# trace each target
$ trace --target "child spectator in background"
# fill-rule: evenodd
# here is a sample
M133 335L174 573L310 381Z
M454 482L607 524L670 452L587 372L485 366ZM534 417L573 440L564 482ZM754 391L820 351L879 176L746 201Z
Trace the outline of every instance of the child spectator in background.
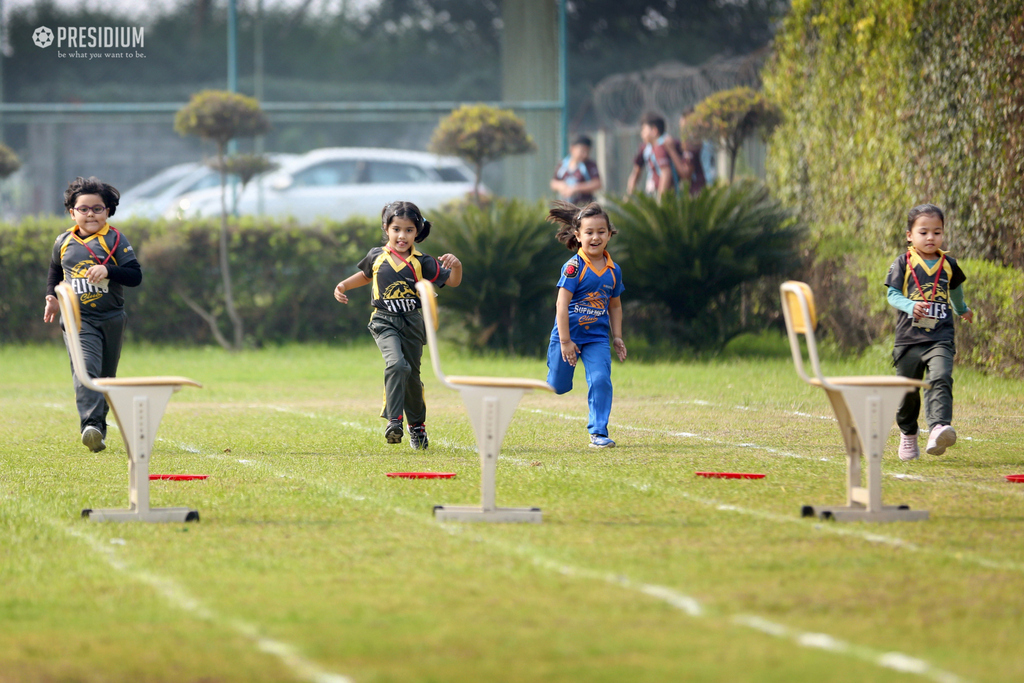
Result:
M919 380L925 377L931 388L924 391L926 420L930 428L926 452L931 455L940 455L957 441L956 433L951 425L953 408L954 313L969 323L973 321L973 312L965 305L962 285L966 278L955 259L942 249L944 235L944 215L940 208L931 204L922 204L909 210L906 237L909 243L907 252L900 255L890 267L885 283L888 289L888 301L897 311L895 346L893 356L898 375ZM899 408L896 419L902 436L898 454L901 460L908 461L919 458L918 421L921 404L920 389L906 395Z
M613 262L606 248L610 239L617 231L600 205L591 203L582 208L557 200L549 211L548 220L558 225L556 238L576 254L563 265L557 285L556 319L549 343L547 381L559 395L571 390L577 358L581 358L585 367L588 390L590 446L600 448L614 447L615 443L608 435L608 422L613 398L609 331L619 360L624 361L627 353L621 331L622 313L620 296L624 289L621 268Z
M417 280L426 279L441 288L446 284L456 288L462 280L462 264L453 254L446 254L436 259L420 252L414 245L427 238L432 224L425 220L417 206L411 202L397 201L386 205L382 212L383 246L372 248L358 264L359 272L337 284L334 294L336 300L344 304L349 303L345 291L372 283L371 305L373 309L368 327L382 354L385 364L384 378L385 398L381 416L388 420L384 433L387 444L400 443L403 435L403 416L407 418L411 446L415 449L426 449L429 445L425 424L426 409L420 372L423 346L426 340L426 335L420 300L415 289Z
M647 113L641 119L641 143L633 163L633 167L627 182L627 194L633 194L641 173L646 169L646 177L645 192L660 199L667 190L676 190L680 177L677 170L684 165L677 142L665 133L665 121L659 114Z
M138 286L142 280L142 271L131 245L121 233L107 223L107 219L115 214L121 196L116 189L94 177L86 179L77 177L64 192L64 204L76 224L57 237L53 246L47 284L43 322L54 322L60 313L54 287L63 280L67 281L79 299L81 318L80 338L87 372L91 378L108 378L116 376L126 322L123 288ZM103 395L81 385L71 368L80 420L81 442L94 453L105 449L107 403Z
M689 107L682 112L679 119L680 137L680 155L682 159L683 167L680 171L680 176L684 182L689 183L691 196L697 196L707 183L702 157L703 151L703 142L690 138L686 128L687 117L693 112L693 107Z
M549 186L564 200L576 205L582 206L594 200L594 193L601 189L602 183L596 163L590 159L591 143L590 138L584 135L578 135L570 147L570 154L564 158L554 175Z

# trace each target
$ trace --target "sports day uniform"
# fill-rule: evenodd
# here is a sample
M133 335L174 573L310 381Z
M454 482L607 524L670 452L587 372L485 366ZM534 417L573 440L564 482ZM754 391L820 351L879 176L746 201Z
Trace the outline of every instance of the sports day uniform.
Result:
M81 343L87 371L90 377L116 377L127 317L124 311L124 286L136 286L141 283L142 272L132 247L125 236L109 225L104 225L99 231L82 239L76 225L58 236L53 246L46 293L55 296L55 286L62 280L66 281L78 297L81 314ZM71 369L82 428L93 425L105 436L108 407L103 395L82 386ZM104 265L108 271L108 278L95 284L87 282L86 273L93 265Z
M434 258L424 254L414 247L409 257L405 258L384 246L371 249L358 265L359 270L372 282L371 304L373 309L368 327L385 360L385 397L381 417L401 420L404 413L410 425L425 423L425 407L420 370L423 346L426 341L425 330L420 301L414 284L422 278L441 288L450 277L451 271L443 266Z
M891 266L884 284L899 291L912 302L928 302L927 316L916 322L913 315L903 310L897 312L895 345L893 353L893 361L899 376L921 379L927 374L927 381L932 387L924 392L926 416L929 428L939 425L949 425L952 420L952 374L955 351L954 336L954 313L964 311L954 309L959 288L966 279L955 258L940 250L938 259L926 261L911 247L906 253L900 255ZM907 394L900 406L896 420L902 434L916 434L918 430L917 421L920 411L921 397L919 389Z
M599 273L595 271L585 253L581 249L563 265L557 286L572 293L569 309L569 326L570 338L580 349L580 358L584 365L588 387L589 420L588 432L593 435L607 436L612 399L609 303L611 298L619 297L624 290L621 269L605 250L606 267ZM562 358L557 322L551 334L548 353L548 381L558 395L571 391L575 368Z

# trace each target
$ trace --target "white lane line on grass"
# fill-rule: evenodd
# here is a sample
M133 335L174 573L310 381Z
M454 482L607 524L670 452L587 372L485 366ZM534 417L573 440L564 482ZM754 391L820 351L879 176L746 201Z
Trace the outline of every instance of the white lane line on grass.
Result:
M749 442L729 442L692 432L678 431L633 426L629 425L616 424L615 427L622 430L681 438L691 438L720 446L758 450L788 458L827 462L832 462L833 459L826 457L815 457L781 450L771 447ZM586 417L565 414L553 411L538 409L527 409L524 411L540 415L552 416L571 421L587 421Z
M671 400L663 402L666 405L692 405L704 407L721 408L729 408L733 410L760 412L767 411L778 412L799 417L811 418L835 422L834 416L824 415L816 415L799 411L784 410L762 407L755 407L740 405L731 406L724 404L716 403L704 400L695 399L693 400Z
M959 676L939 668L924 660L899 652L878 650L870 647L849 643L825 633L801 631L757 616L744 614L726 617L731 623L791 642L801 647L826 651L834 654L851 656L879 667L921 676L940 683L965 683ZM535 565L567 577L601 581L643 594L666 603L695 618L709 616L698 600L671 588L655 584L636 582L623 575L575 567L552 560L525 545L514 546L477 534L474 539L504 552L526 557ZM459 535L466 527L459 523L441 524L431 524L452 535ZM423 516L397 508L395 512L423 521Z
M298 679L312 683L353 683L352 679L347 676L327 671L315 663L303 657L296 648L284 642L261 635L257 627L245 621L233 618L224 619L172 580L132 566L118 555L115 549L103 544L92 535L77 529L61 525L53 519L46 519L48 523L84 543L117 571L148 586L164 597L169 604L200 619L222 627L226 626L253 642L260 651L277 657Z
M825 650L836 654L852 656L880 667L920 675L940 683L962 683L962 678L937 668L927 662L899 652L883 652L864 646L850 644L826 634L799 631L761 618L747 615L734 615L730 620L736 625L748 627L794 643L802 647ZM698 600L675 589L661 585L635 581L625 575L572 566L546 557L526 544L515 546L478 534L473 539L505 553L524 557L535 565L566 577L600 581L642 594L665 603L695 618L708 616ZM458 536L469 531L469 526L459 523L441 524L423 514L388 505L387 508L402 516L416 521L453 536ZM271 475L311 483L303 477L279 470L264 461L245 461L247 465L257 467ZM356 494L348 488L331 485L329 489L339 496L354 501L366 501L366 496ZM211 458L230 459L214 453ZM373 502L379 506L386 505L376 498ZM316 486L326 486L321 482L315 482Z
M820 649L839 654L846 654L876 665L904 673L920 675L940 683L957 683L962 680L956 675L938 668L926 661L897 652L884 652L849 643L835 638L827 634L797 631L758 616L746 615L736 615L731 618L732 623L750 628L775 637L793 641L804 647Z

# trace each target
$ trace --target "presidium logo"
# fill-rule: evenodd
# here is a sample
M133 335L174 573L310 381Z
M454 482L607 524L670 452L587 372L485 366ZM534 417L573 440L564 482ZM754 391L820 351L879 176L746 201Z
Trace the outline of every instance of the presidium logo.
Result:
M133 49L144 47L145 35L145 27L74 27L58 26L55 32L47 26L40 26L33 31L32 40L38 48L47 48L56 40L57 48L75 48L75 52L62 52L58 50L58 57L93 59L105 57L112 58L145 58L144 54ZM84 48L98 48L106 50L131 48L131 51L111 52L79 52Z
M42 26L34 30L32 38L36 46L42 48L46 48L53 42L54 36L53 32L48 27Z

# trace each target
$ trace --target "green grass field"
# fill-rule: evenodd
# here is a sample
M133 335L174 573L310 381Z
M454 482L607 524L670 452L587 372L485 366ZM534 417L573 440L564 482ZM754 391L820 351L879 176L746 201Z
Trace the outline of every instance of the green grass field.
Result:
M425 453L383 443L379 410L382 365L375 347L284 347L229 355L217 349L126 348L120 375L183 374L205 383L174 396L159 431L151 472L209 474L204 482L153 482L153 504L198 507L203 521L187 525L97 524L80 519L80 509L127 506L126 462L118 432L111 428L107 451L92 455L77 440L78 421L65 351L56 343L43 347L0 347L0 683L35 681L113 682L388 681L1024 681L1024 485L1007 483L1003 475L1024 471L1024 384L957 370L955 423L962 440L945 455L905 465L895 458L896 431L889 436L884 499L932 511L928 522L878 525L824 523L799 517L801 503L843 503L845 462L838 431L823 393L801 383L786 358L669 364L614 364L613 451L587 448L585 383L580 369L572 394L525 396L506 438L498 474L499 504L540 506L546 515L542 525L439 524L432 519L432 505L477 503L480 469L461 400L426 372L431 448ZM544 377L543 361L470 359L445 348L446 372ZM883 350L859 360L826 364L831 374L888 373ZM395 480L384 473L407 470L454 471L458 477L444 481ZM765 472L756 482L695 478L696 470Z

